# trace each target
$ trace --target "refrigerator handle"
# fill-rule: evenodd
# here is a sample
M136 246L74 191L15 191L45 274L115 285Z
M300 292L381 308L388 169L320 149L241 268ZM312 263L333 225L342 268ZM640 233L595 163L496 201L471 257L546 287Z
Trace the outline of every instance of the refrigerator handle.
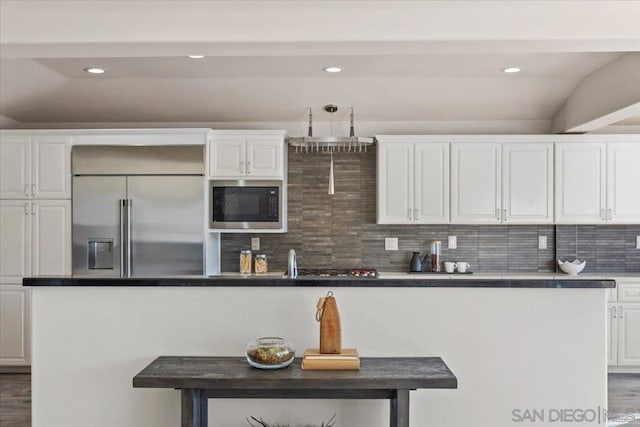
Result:
M127 199L119 199L120 221L120 277L127 277L127 266L126 261L127 257L126 254L128 245L127 244L127 238L126 231L128 222L126 209L127 203Z
M126 202L126 248L127 246L126 255L127 277L131 277L132 273L132 240L131 236L132 224L132 214L131 216L132 199L127 199Z

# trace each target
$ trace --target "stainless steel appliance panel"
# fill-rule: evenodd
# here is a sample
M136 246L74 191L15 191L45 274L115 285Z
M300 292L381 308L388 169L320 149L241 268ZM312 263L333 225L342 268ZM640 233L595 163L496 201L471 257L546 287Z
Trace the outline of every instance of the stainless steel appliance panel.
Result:
M79 145L72 148L72 175L204 175L204 145L158 146L111 146L107 145L95 146L87 146Z
M121 254L120 200L126 198L126 178L122 176L99 177L93 176L73 177L73 228L72 263L74 275L121 276Z
M131 241L131 276L202 275L204 266L203 252L204 200L204 178L200 176L128 176L127 181L127 197L130 201Z
M209 185L210 205L209 228L222 231L249 229L283 229L284 210L283 202L284 198L282 180L212 180Z

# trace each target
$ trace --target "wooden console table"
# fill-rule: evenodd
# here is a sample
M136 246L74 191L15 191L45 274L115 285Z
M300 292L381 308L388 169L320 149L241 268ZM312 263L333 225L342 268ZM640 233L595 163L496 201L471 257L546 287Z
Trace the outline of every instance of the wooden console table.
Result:
M160 388L173 388L181 390L182 407L181 412L182 427L207 427L208 398L231 398L360 399L390 399L390 427L409 427L409 390L433 388L457 389L457 379L440 357L361 358L361 371L333 371L301 370L300 359L296 359L288 368L276 370L261 370L250 367L243 357L176 357L160 356L133 378L133 387Z

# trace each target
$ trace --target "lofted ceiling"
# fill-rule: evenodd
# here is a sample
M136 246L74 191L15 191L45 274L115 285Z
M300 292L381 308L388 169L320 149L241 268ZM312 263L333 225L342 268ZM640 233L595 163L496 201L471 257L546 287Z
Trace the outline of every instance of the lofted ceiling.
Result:
M551 122L586 78L640 48L640 2L555 2L557 9L540 9L540 2L521 1L519 10L510 2L406 2L172 2L122 2L94 1L79 6L77 2L15 2L3 0L0 20L0 115L20 123L297 122L306 120L307 108L314 107L316 120L327 120L320 107L328 103L354 107L358 120L373 122L412 121L476 121L545 120ZM574 33L566 20L587 4L602 8L601 13L582 17L585 22L600 15L618 20L589 32L576 20ZM547 22L529 23L528 18L556 11L554 28ZM195 29L188 24L203 22L200 7L219 26ZM344 68L341 74L327 74L321 70L333 64ZM90 75L83 70L91 66L107 69L103 75ZM519 74L505 74L500 70L513 65L523 69ZM233 29L233 22L255 23L241 32ZM356 18L351 27L335 27L351 16ZM626 15L638 10L638 25L634 31L633 20ZM186 54L207 53L205 59L187 59ZM470 40L476 14L478 39ZM418 25L421 17L432 24L431 30ZM346 118L346 107L335 114L338 121ZM329 35L318 30L331 21ZM505 20L510 24L496 30L494 24ZM127 34L122 33L123 22L132 26ZM308 19L308 26L296 21L303 15ZM462 30L455 17L470 27ZM448 29L441 19L449 19L452 28ZM162 30L153 20L170 26ZM332 9L340 17L330 21ZM147 17L135 26L135 17ZM190 12L178 20L181 10Z

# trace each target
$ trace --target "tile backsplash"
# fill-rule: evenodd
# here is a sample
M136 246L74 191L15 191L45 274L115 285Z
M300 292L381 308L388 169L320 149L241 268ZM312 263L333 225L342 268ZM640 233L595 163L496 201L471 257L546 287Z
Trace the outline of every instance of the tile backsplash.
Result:
M329 153L297 153L291 147L289 151L288 196L288 232L281 234L223 234L221 242L222 271L238 271L239 250L250 248L250 237L261 237L261 253L267 253L270 271L285 271L288 252L291 247L297 251L299 268L345 268L374 267L382 271L407 271L413 250L425 255L431 240L441 240L443 244L443 260L470 262L472 271L485 272L556 272L555 258L575 257L577 230L578 258L587 260L586 272L640 272L640 250L635 249L635 236L640 234L640 226L608 225L599 226L549 225L376 225L376 149L361 153L334 153L335 195L328 195ZM399 251L384 251L384 237L398 237ZM538 235L547 236L548 249L538 251ZM450 234L457 236L457 249L447 249L447 238Z
M557 225L556 229L557 247L557 256L561 259L572 259L577 256L579 260L588 260L584 272L619 272L636 273L640 272L640 249L636 249L636 236L640 236L640 225Z

